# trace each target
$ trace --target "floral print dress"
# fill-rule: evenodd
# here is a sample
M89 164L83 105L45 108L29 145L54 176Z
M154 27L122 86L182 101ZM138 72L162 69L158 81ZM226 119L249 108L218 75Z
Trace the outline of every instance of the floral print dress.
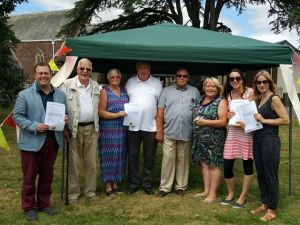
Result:
M201 161L211 167L223 167L223 150L226 137L226 128L217 128L206 126L199 126L194 122L193 125L193 138L192 157L192 161L197 164L200 164ZM200 103L195 106L193 110L193 122L197 117L201 117L205 119L213 120L218 119L218 107L223 97L218 96L213 100L207 104L203 104L205 96L200 97Z

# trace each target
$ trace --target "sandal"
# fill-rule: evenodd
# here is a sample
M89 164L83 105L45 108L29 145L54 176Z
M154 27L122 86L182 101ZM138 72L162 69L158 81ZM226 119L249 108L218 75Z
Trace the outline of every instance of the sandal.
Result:
M276 217L276 213L268 210L266 214L262 217L259 219L264 222L269 222L276 219L277 215Z
M111 190L104 193L109 197L112 197L116 194L112 191L114 190Z
M250 212L252 215L256 215L262 212L266 212L268 210L263 206L261 206L257 208L250 211Z

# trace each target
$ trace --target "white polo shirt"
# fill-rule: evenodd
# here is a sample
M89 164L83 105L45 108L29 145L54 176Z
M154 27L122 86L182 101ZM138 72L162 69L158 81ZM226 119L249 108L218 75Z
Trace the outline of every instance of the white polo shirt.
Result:
M94 111L92 99L92 92L90 82L90 80L88 86L86 87L80 83L79 79L77 79L78 96L79 100L79 122L90 122L94 121Z
M129 128L130 131L139 131L139 130L151 132L156 132L157 128L156 126L156 122L155 118L157 113L157 106L159 97L162 90L162 85L159 79L154 77L150 75L149 79L145 81L141 81L137 76L132 77L127 81L126 86L127 93L129 97L129 102L132 103L139 104L143 109L140 126L130 127Z

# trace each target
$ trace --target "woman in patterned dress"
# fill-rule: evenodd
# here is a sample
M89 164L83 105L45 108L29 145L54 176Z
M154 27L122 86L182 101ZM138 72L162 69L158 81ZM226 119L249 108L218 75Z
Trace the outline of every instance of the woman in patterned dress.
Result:
M204 202L210 203L215 200L221 176L221 169L223 165L223 149L226 135L227 113L227 101L221 97L222 87L216 78L206 78L203 84L204 95L200 99L200 101L193 110L193 137L192 160L194 163L198 164L202 172L204 184L204 191L198 195L205 197Z
M224 159L224 176L227 189L227 195L225 199L220 203L223 205L227 205L231 204L235 208L242 208L246 202L246 198L253 175L253 153L252 149L253 139L253 133L245 133L243 128L241 124L235 125L228 125L228 132L225 143L223 155ZM251 98L253 94L253 89L246 87L245 82L245 78L242 72L238 69L234 69L227 75L227 80L224 86L224 91L223 95L226 100L227 98L229 112L228 113L228 119L232 118L236 113L231 109L230 105L232 100L247 100ZM242 191L237 200L234 202L234 188L235 178L233 172L233 170L235 159L242 159L243 161L244 176L243 179Z
M118 188L118 181L120 183L125 174L127 161L126 138L126 129L123 125L123 118L127 115L124 109L124 104L128 102L129 99L125 89L120 87L121 75L120 71L117 69L111 69L107 75L109 85L103 88L100 93L99 114L100 120L99 149L100 165L103 181L105 184L105 192L107 196L112 196L120 192Z

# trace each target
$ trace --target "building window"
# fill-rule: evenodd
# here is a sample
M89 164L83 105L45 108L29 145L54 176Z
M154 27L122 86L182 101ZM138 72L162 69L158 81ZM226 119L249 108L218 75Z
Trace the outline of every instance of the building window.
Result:
M45 61L44 54L42 50L40 49L38 49L35 55L35 62L36 64L40 63L44 63Z

